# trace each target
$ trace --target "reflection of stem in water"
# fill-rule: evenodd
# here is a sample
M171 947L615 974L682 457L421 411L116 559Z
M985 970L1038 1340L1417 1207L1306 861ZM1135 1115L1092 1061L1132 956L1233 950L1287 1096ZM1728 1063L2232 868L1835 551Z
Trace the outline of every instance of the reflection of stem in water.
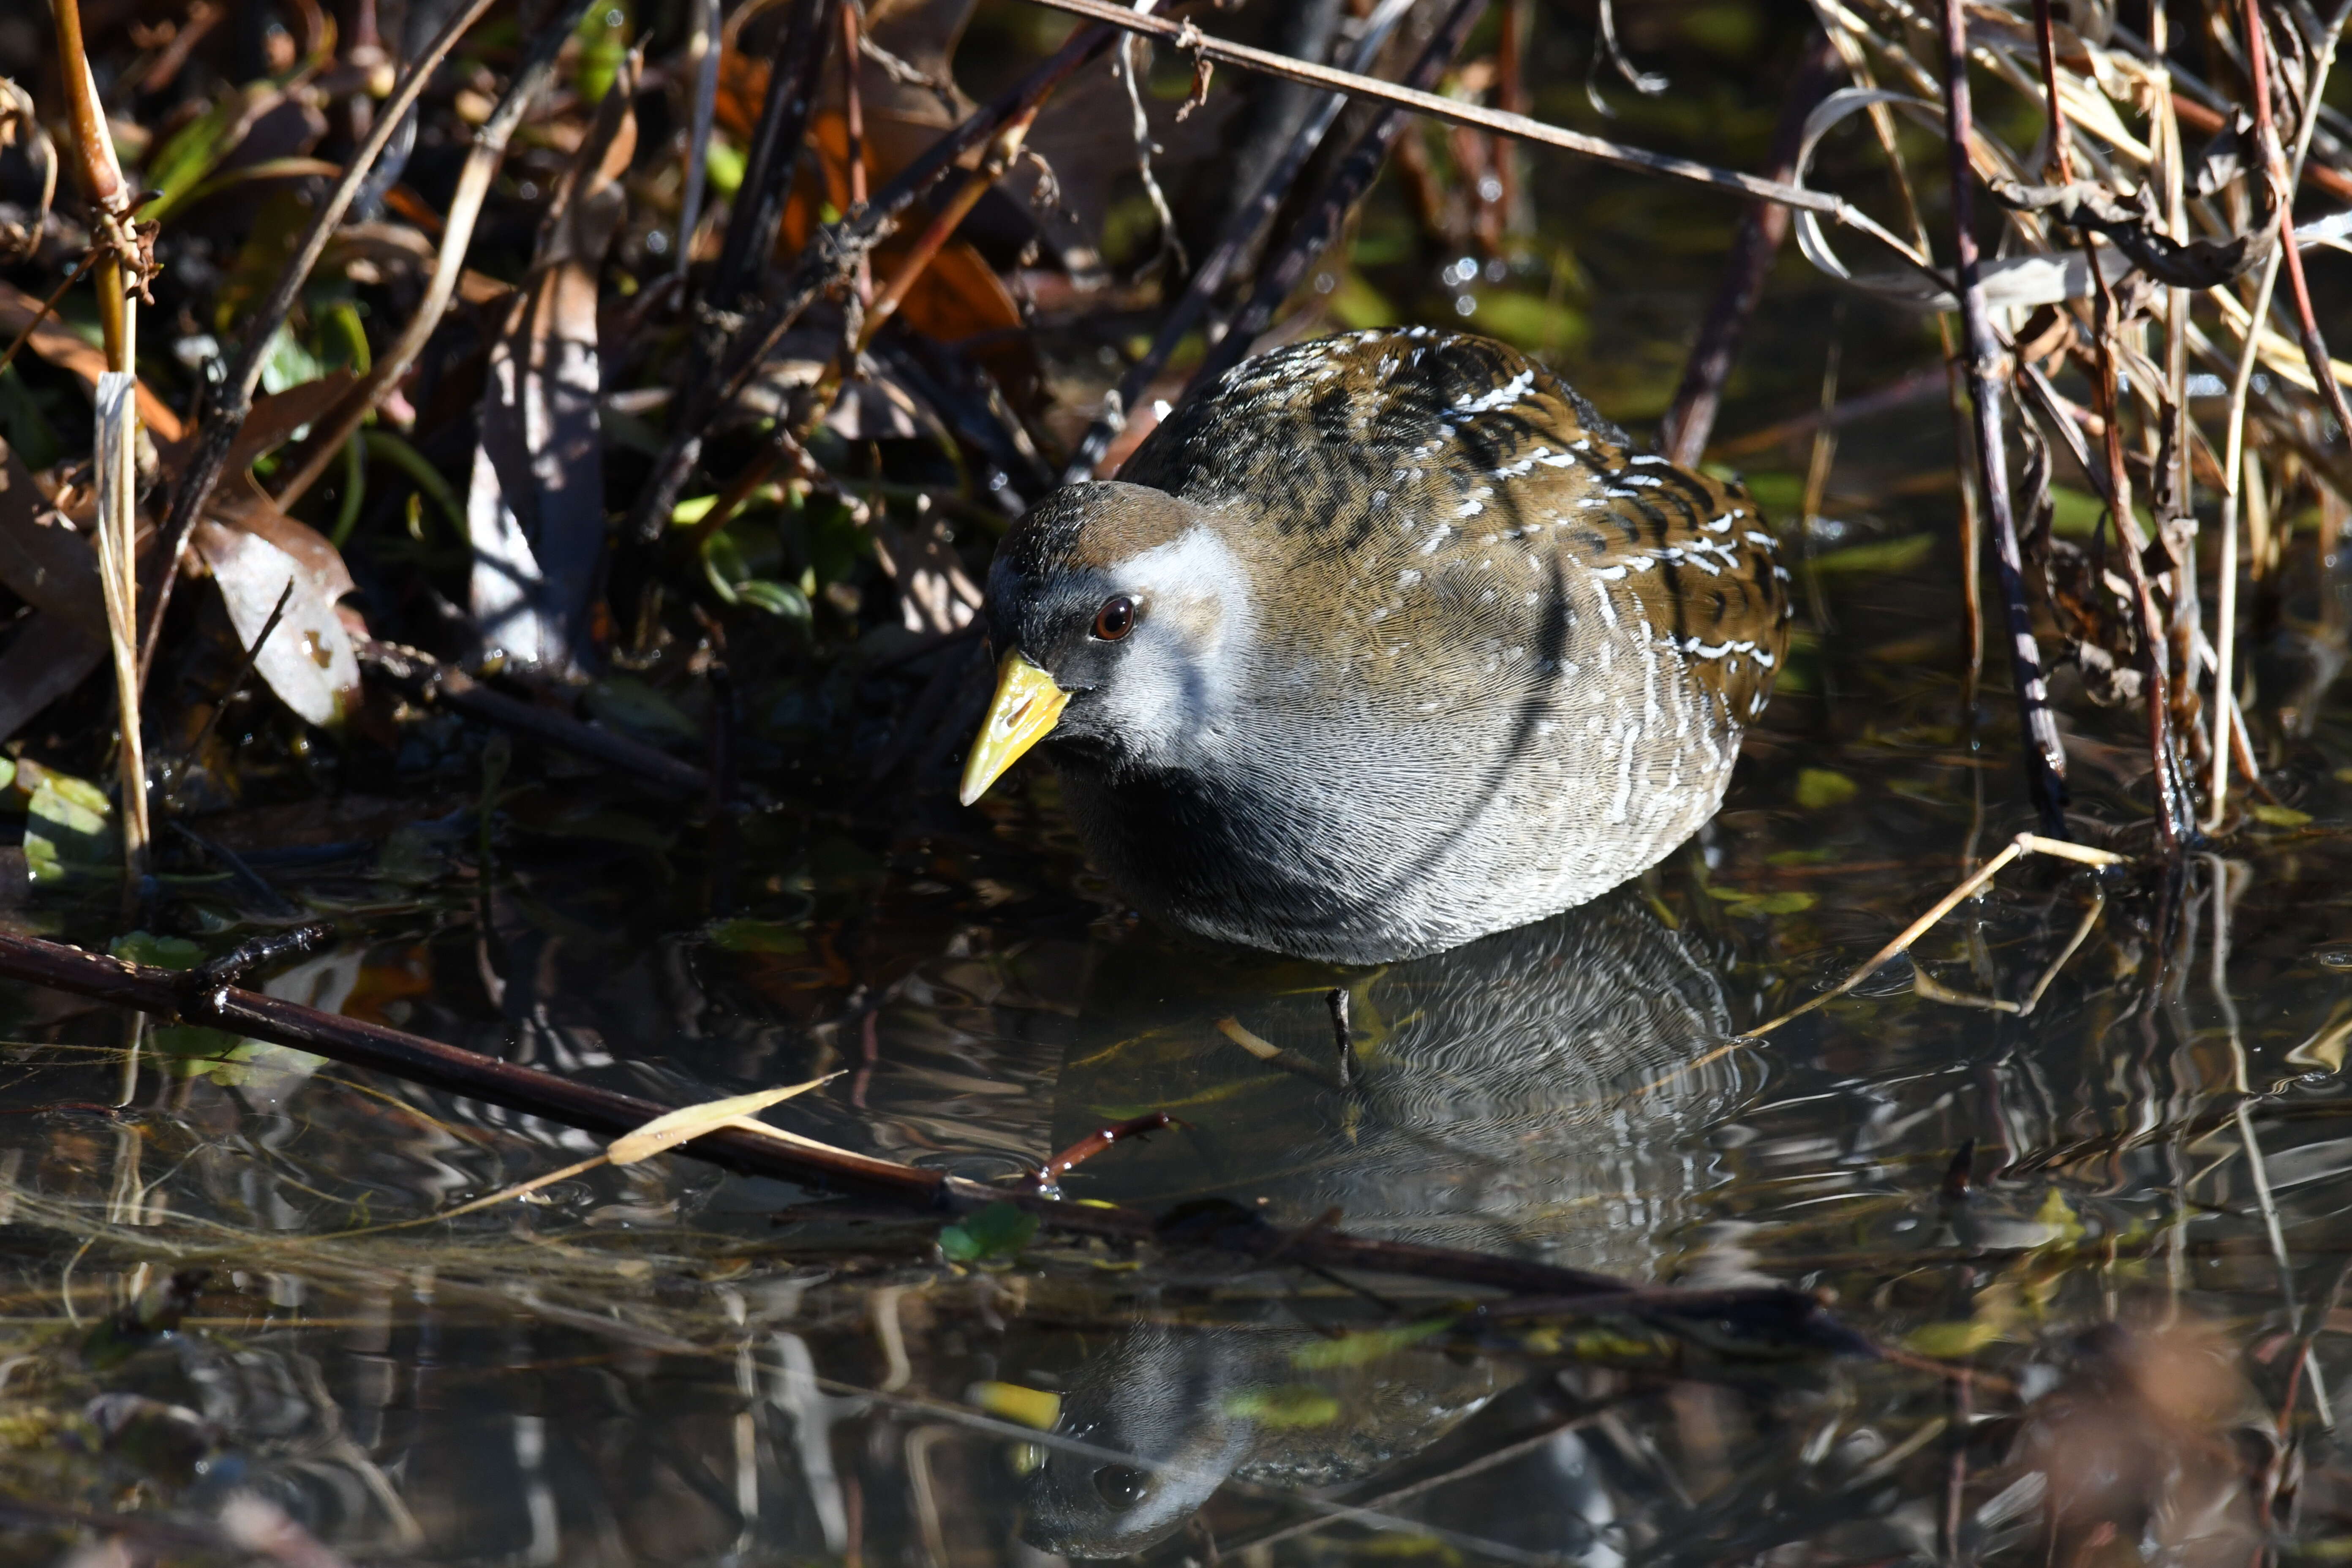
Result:
M797 1336L778 1334L775 1339L796 1345L802 1370L787 1366L786 1377L803 1379L809 1392L832 1396L816 1402L834 1409L862 1410L870 1405L908 1415L920 1416L969 1431L1066 1451L1085 1458L1127 1464L1146 1463L1138 1456L990 1415L964 1406L918 1395L887 1394L815 1374L805 1346ZM1376 1505L1358 1505L1331 1500L1225 1475L1207 1479L1221 1480L1223 1489L1244 1497L1279 1500L1311 1510L1324 1524L1343 1522L1436 1542L1469 1552L1486 1560L1528 1564L1529 1568L1557 1568L1555 1557L1521 1552L1436 1525L1401 1517ZM1160 1473L1187 1474L1177 1467L1162 1467ZM824 1472L827 1481L835 1479L828 1454ZM804 1463L811 1445L802 1437Z
M1822 417L1815 427L1799 520L1797 552L1810 614L1817 632L1826 637L1837 629L1827 606L1813 560L1811 542L1821 513L1837 447L1836 427L1830 416L1835 406L1842 359L1842 338L1836 330L1843 323L1843 300L1835 311L1822 376L1819 406ZM1828 695L1825 662L1824 694Z
M124 1047L117 1098L113 1103L119 1107L128 1107L135 1097L139 1080L139 1065L147 1019L145 1013L131 1012L126 1017L124 1023Z
M929 1568L948 1568L951 1562L930 1469L929 1450L940 1441L959 1436L954 1427L941 1424L930 1424L918 1427L905 1437L904 1457L910 1497Z
M1921 968L1915 955L1910 955L1914 973L1914 992L1922 998L1948 1005L1985 1009L2022 1017L2031 1015L2055 978L2085 941L2103 912L2105 901L2104 893L2095 892L2093 901L2063 950L2046 968L2022 1002L1959 992L1943 985ZM1980 933L1971 928L1972 947L1980 942Z
M2280 1291L2291 1334L2302 1336L2304 1317L2293 1268L2259 1139L2251 1116L2252 1095L2249 1068L2239 1016L2227 983L2231 921L2237 887L2233 862L2210 856L2213 875L2213 923L2210 981L2226 1024L2233 1079L2231 1089L2238 1097L2234 1116L2242 1149L2279 1278ZM2328 1428L2334 1430L2331 1402L2320 1371L2306 1344L2299 1356L2300 1371L2309 1378L2315 1407ZM2283 1424L2291 1412L2292 1388L2281 1415Z

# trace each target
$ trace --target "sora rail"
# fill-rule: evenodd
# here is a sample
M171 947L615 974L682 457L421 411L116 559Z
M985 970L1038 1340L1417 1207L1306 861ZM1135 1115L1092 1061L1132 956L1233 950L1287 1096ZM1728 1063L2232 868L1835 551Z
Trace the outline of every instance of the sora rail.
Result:
M1124 896L1160 919L1211 937L1331 962L1372 963L1437 951L1579 904L1642 871L1690 836L1720 805L1744 728L1761 711L1786 647L1787 601L1770 531L1744 490L1643 453L1555 375L1503 343L1415 327L1307 342L1247 360L1174 410L1127 460L1118 481L1072 485L1042 500L1007 535L990 574L985 613L1000 682L961 781L966 804L1042 742L1089 851Z

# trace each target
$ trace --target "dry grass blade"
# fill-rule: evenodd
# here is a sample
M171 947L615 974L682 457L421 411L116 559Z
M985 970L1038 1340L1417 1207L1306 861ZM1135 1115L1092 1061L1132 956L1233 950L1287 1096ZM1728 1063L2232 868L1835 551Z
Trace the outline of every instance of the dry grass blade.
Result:
M819 1088L844 1075L837 1072L800 1083L682 1108L666 1114L612 1142L604 1155L614 1165L630 1165L719 1128L730 1127L809 1146L827 1147L755 1121L755 1113L783 1100Z
M447 206L433 271L417 308L394 342L378 354L368 373L318 419L310 440L294 461L294 473L278 487L275 499L281 509L291 508L320 479L358 428L415 363L457 294L477 222L517 128L552 77L560 47L587 11L593 0L569 0L517 65L504 96L475 134Z

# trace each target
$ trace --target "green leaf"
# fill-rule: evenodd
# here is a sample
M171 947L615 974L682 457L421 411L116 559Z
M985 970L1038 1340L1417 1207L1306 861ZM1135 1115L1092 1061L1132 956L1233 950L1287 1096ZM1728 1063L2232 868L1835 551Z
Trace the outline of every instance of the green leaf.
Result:
M747 166L746 154L724 141L714 137L706 146L706 170L708 182L712 191L721 198L731 198L742 184Z
M1905 1346L1921 1354L1946 1360L1958 1359L1969 1355L2000 1337L1999 1325L1984 1320L1935 1322L1919 1327L1905 1337Z
M1437 1319L1385 1329L1348 1333L1332 1340L1314 1342L1293 1352L1289 1359L1294 1366L1306 1370L1359 1366L1385 1358L1446 1330L1451 1324L1452 1319Z
M204 952L197 943L184 938L156 935L143 931L136 931L113 938L109 946L110 955L128 962L176 971L191 970L203 961Z
M940 1251L951 1262L966 1264L1016 1256L1038 1230L1039 1218L1009 1203L997 1201L958 1223L943 1227L939 1237Z
M91 1329L84 1337L79 1347L84 1363L94 1370L114 1365L162 1336L176 1330L184 1315L195 1303L211 1269L196 1268L178 1271L151 1286L133 1301Z
M1858 792L1858 785L1851 777L1832 770L1808 767L1801 770L1795 789L1795 799L1801 807L1810 810L1820 810L1843 804L1853 798Z
M598 104L609 89L627 52L631 31L627 5L624 0L608 0L592 7L576 30L582 46L577 58L576 94L583 105Z
M142 184L162 194L141 215L142 220L163 222L214 168L227 149L224 141L228 132L245 117L249 105L245 94L233 91L225 94L215 105L172 134L149 158L142 172Z
M2069 1244L2081 1240L2086 1234L2086 1228L2063 1193L2054 1185L2047 1193L2035 1215L2037 1222L2051 1227L2054 1233L2053 1239Z
M616 675L590 686L583 700L592 716L601 721L655 742L699 740L701 734L696 723L666 697L648 683L629 676Z
M1223 1407L1225 1415L1271 1427L1312 1427L1330 1425L1341 1414L1339 1401L1328 1393L1310 1385L1294 1384L1245 1392L1227 1397Z
M811 605L803 592L796 585L762 579L751 579L733 584L733 592L740 601L777 617L807 624L813 620Z
M1706 890L1710 897L1727 904L1727 914L1742 918L1802 912L1817 904L1817 896L1810 892L1791 889L1769 892L1761 892L1732 887L1710 886Z
M1375 287L1351 269L1340 275L1334 291L1327 299L1327 306L1334 321L1345 328L1360 331L1394 324L1402 320L1394 307Z
M262 386L267 393L278 393L326 375L328 367L296 337L290 329L282 325L270 340L262 369Z
M1479 296L1473 320L1478 327L1525 349L1540 352L1572 350L1581 345L1590 334L1584 313L1530 293L1495 289Z
M45 773L30 801L24 843L30 881L36 886L56 889L113 876L119 866L110 805L103 792L86 781L53 772Z
M2269 826L2282 827L2298 827L2306 826L2314 820L2311 815L2284 806L2264 802L2254 802L2250 806L2250 812L2256 819Z

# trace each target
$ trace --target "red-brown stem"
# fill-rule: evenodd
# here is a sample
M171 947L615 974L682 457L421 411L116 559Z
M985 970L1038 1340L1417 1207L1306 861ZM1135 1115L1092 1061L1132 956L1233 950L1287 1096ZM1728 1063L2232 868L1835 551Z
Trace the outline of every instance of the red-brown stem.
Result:
M1139 1138L1182 1122L1164 1111L1154 1111L1096 1130L1044 1163L1034 1175L1034 1185L1051 1187L1058 1178L1122 1139Z
M1529 103L1525 85L1524 57L1529 27L1530 0L1507 0L1501 13L1497 53L1496 103L1507 113L1526 114ZM1508 138L1496 134L1490 139L1490 152L1501 194L1497 203L1507 229L1518 201L1519 151Z
M302 1049L341 1063L503 1106L608 1137L633 1131L672 1107L352 1017L331 1014L229 984L206 984L196 972L167 972L44 941L0 932L0 979L40 986L162 1017L176 1018ZM1641 1286L1604 1275L1531 1260L1360 1237L1321 1226L1293 1235L1241 1215L1229 1222L1201 1215L1173 1234L1181 1243L1290 1263L1424 1278L1507 1291L1523 1307L1535 1298L1551 1299L1550 1310L1576 1310L1565 1303L1593 1302L1670 1323L1683 1318L1717 1323L1726 1310L1770 1314L1767 1321L1849 1353L1874 1348L1829 1317L1815 1296L1779 1287L1699 1289ZM962 1214L1006 1202L1037 1216L1048 1230L1127 1246L1149 1243L1163 1233L1154 1215L1133 1208L1068 1203L835 1148L788 1144L743 1130L720 1127L677 1151L751 1173L890 1199L918 1213Z
M2054 47L2054 26L2051 0L2034 0L2034 12L2051 141L2051 162L2058 183L2068 183L2073 177L2068 123L2060 102Z
M1738 223L1721 279L1692 348L1681 383L1660 426L1663 453L1678 465L1695 466L1703 457L1720 406L1721 395L1775 258L1790 226L1790 210L1771 202L1751 204ZM1768 178L1784 181L1792 176L1806 118L1832 84L1830 72L1838 57L1825 34L1818 35L1787 90L1764 172Z
M67 98L78 172L86 195L96 205L111 210L121 196L124 183L113 154L109 128L88 68L78 0L53 0L58 60Z

